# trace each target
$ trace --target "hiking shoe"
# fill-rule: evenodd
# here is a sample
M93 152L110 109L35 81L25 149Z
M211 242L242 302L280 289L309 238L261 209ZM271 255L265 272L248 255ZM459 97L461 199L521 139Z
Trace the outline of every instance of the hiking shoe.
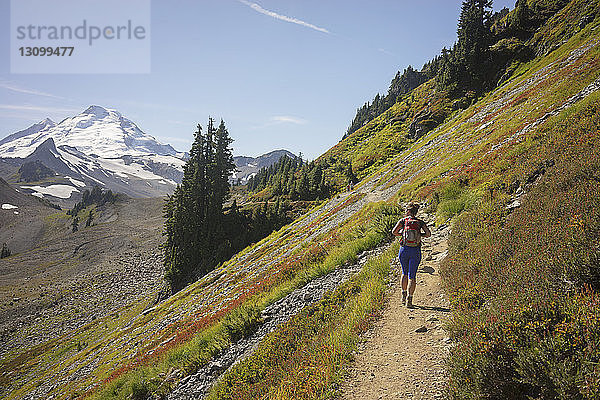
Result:
M404 291L402 293L402 305L405 305L406 303L407 297L407 293L408 292Z
M413 304L413 298L412 296L408 296L407 299L407 308L413 309L414 308L416 307Z

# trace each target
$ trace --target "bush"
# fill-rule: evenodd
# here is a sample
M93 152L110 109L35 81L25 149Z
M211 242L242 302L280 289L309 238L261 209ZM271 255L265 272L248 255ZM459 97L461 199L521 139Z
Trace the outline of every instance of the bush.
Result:
M0 259L2 258L6 258L10 256L12 254L6 243L3 243L2 248L0 252Z
M433 195L433 202L432 207L436 213L437 219L441 222L445 221L459 214L465 210L469 209L475 205L477 201L477 197L472 190L467 187L465 183L457 181L450 181L438 189Z
M223 323L225 328L225 330L233 342L249 336L254 333L261 320L261 313L260 308L255 305L243 305L226 316Z

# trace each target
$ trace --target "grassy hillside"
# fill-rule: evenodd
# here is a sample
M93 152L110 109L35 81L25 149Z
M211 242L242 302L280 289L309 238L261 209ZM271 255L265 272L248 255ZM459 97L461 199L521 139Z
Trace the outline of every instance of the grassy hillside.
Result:
M178 382L207 365L215 355L262 324L262 310L313 279L355 259L359 253L385 242L390 225L398 216L397 201L425 200L440 222L453 221L452 248L444 268L444 280L456 312L450 327L456 345L450 360L451 374L450 396L456 398L566 397L593 398L598 395L599 322L598 285L598 218L600 210L598 186L600 18L580 27L579 20L591 2L575 0L540 28L532 40L558 47L527 63L517 64L504 84L461 111L445 94L438 94L430 80L385 113L345 139L323 156L351 159L363 179L356 189L333 197L255 245L249 247L217 269L154 308L141 301L95 321L70 334L3 358L0 395L8 398L53 395L59 398L141 398L168 393ZM210 394L211 398L331 399L360 333L364 331L382 307L390 259L397 249L392 246L384 255L368 262L361 272L266 336L254 354L232 368ZM410 117L419 114L441 119L438 127L417 138L410 137Z

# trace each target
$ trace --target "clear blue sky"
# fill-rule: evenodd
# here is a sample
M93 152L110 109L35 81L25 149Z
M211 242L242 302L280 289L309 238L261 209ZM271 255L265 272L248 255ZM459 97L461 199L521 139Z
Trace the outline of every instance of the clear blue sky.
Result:
M359 106L373 98L377 92L385 93L395 72L411 65L419 68L446 46L451 46L456 37L456 23L460 9L461 0L177 0L153 0L151 14L151 74L11 74L9 60L10 0L0 0L0 54L0 139L47 117L57 121L80 112L91 104L114 108L135 122L141 129L180 150L188 150L196 124L205 125L208 116L224 119L232 137L235 155L257 156L273 149L284 148L313 159L339 141ZM494 0L494 8L514 7L514 0Z

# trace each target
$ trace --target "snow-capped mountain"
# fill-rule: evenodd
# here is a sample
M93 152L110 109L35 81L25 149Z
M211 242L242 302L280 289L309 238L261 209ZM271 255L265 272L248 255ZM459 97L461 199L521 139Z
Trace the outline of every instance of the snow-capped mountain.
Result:
M131 121L121 115L118 111L94 105L74 117L67 118L57 124L47 119L25 130L16 133L0 141L0 157L22 158L26 157L34 151L38 145L50 138L54 140L55 145L59 147L64 145L72 147L86 154L106 158L113 158L125 155L137 156L151 154L183 158L183 153L179 153L169 145L161 144L153 137L144 133Z
M98 106L91 106L74 117L67 118L57 124L48 118L24 130L11 135L0 141L0 158L17 167L38 161L56 173L55 177L38 184L29 185L19 184L22 191L68 203L78 198L83 189L97 185L135 197L154 197L171 193L182 178L185 153L178 152L170 145L160 143L153 137L145 133L134 123L121 115L118 111Z
M286 150L275 150L257 157L238 156L234 157L234 162L238 170L232 174L231 181L237 183L238 179L241 184L246 184L250 178L256 174L261 168L268 167L276 163L281 157L286 156L292 158L296 157L294 154Z
M0 148L3 148L5 144L15 141L24 137L33 136L45 131L56 126L55 122L48 118L40 122L35 124L28 128L10 135L4 139L0 140Z

